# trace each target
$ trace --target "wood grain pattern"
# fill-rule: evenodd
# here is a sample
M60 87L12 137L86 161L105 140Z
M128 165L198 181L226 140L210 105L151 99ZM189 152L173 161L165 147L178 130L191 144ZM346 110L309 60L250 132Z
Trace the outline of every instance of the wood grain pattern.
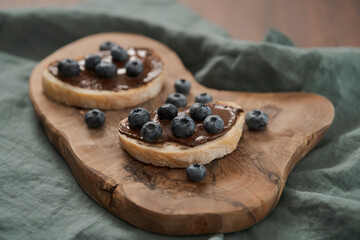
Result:
M223 27L232 37L244 40L255 41L261 41L266 31L271 27L279 29L291 38L299 47L330 46L360 46L360 31L358 31L358 27L360 20L360 1L358 0L289 0L195 0L177 0L193 10L206 19L211 21ZM5 9L11 7L24 7L35 6L39 7L56 6L69 6L86 2L84 0L0 0L0 9Z
M185 235L236 231L247 228L263 219L278 203L287 177L295 164L314 147L329 127L334 117L333 105L325 98L317 95L305 93L254 93L219 91L206 88L198 84L184 67L175 53L160 43L148 38L138 35L115 33L108 33L90 36L77 41L62 48L45 59L33 70L29 85L29 93L36 112L43 124L50 140L64 157L78 183L94 200L117 216L138 227L157 233L173 235ZM233 101L243 106L246 112L256 108L264 110L269 116L269 124L266 130L258 132L250 132L245 126L243 135L236 150L228 156L214 161L206 166L208 174L202 183L192 183L186 180L186 175L184 169L169 169L144 164L131 158L119 145L117 127L120 120L127 116L131 108L117 111L105 111L106 121L104 128L96 130L88 129L83 119L86 110L62 105L48 99L42 92L41 79L41 72L50 61L70 56L77 56L96 51L100 43L106 40L112 40L125 47L132 46L145 46L155 49L165 62L165 85L160 95L154 99L140 106L151 110L164 103L166 96L172 92L175 78L186 78L192 82L192 89L187 97L190 104L194 102L194 96L204 91L212 94L215 100L224 101Z
M198 12L203 17L223 27L232 37L244 40L253 41L261 41L266 32L269 28L275 28L280 30L290 37L296 45L303 47L328 46L360 46L360 31L357 30L360 22L360 1L356 0L281 0L199 0L195 1L191 0L177 0Z

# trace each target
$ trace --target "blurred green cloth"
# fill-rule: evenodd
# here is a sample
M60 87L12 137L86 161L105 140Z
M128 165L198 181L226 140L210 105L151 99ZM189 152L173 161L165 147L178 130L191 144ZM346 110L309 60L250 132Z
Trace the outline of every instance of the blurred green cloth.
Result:
M360 239L360 48L321 48L301 49L294 46L290 39L275 30L270 30L263 43L252 43L229 38L223 30L203 20L186 8L173 1L159 0L118 1L112 0L85 3L71 8L10 10L0 12L0 185L0 239L171 239L172 237L162 236L138 229L117 218L101 207L80 189L62 157L51 145L35 114L28 96L28 81L31 71L39 61L60 47L77 39L94 33L116 31L142 34L163 42L175 51L200 83L210 87L222 89L263 92L278 91L303 91L321 94L331 100L335 107L336 117L329 131L317 147L298 163L289 177L279 204L267 218L249 229L235 233L184 237L178 239Z

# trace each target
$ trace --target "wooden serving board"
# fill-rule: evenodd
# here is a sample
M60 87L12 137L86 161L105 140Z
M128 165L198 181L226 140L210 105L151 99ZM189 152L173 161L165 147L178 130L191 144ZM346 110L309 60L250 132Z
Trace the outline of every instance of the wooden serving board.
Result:
M49 56L36 66L30 78L29 93L36 112L43 125L50 140L66 160L76 180L88 195L105 208L122 219L140 228L161 234L176 235L187 235L237 231L248 228L266 217L277 204L281 195L287 178L294 165L316 145L330 126L334 116L334 109L331 103L322 96L306 93L255 93L220 91L206 88L197 83L191 74L186 70L178 56L171 49L156 41L139 35L120 33L106 33L87 37L65 46ZM100 43L106 40L111 40L124 47L143 46L155 49L165 62L165 84L161 93L155 98L139 106L150 110L162 105L168 95L174 91L174 83L177 78L184 78L190 80L192 84L191 92L187 96L189 104L193 103L196 95L205 92L211 93L215 101L233 101L243 106L245 112L255 109L261 109L269 115L269 123L266 130L256 132L250 131L244 125L244 132L237 149L233 153L206 165L207 175L202 183L194 183L187 181L185 169L173 169L151 166L135 160L120 147L117 128L119 121L127 116L131 108L115 111L105 111L106 124L98 130L88 129L84 121L84 115L87 110L66 106L48 99L42 92L41 73L50 62L67 57L83 55L97 51Z

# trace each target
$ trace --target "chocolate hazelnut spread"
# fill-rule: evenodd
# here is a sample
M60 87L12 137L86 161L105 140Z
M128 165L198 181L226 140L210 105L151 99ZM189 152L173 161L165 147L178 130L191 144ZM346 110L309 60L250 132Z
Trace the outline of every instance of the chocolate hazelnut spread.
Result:
M85 57L77 59L81 71L78 76L65 78L58 74L58 68L57 70L58 61L50 64L48 68L50 73L63 82L82 88L97 90L108 90L112 91L125 90L139 87L146 84L159 76L163 69L163 64L161 60L151 49L143 48L129 48L127 51L128 55L128 59L132 58L136 58L142 61L144 69L140 75L136 77L131 77L126 75L125 64L127 60L123 62L117 62L113 60L110 51L102 51L98 53L102 58L102 61L113 62L117 67L117 74L114 78L106 79L99 78L96 74L94 70L85 69Z
M157 122L161 125L163 132L161 137L155 143L173 142L179 144L190 147L194 147L215 139L220 137L227 133L232 127L236 123L239 113L244 111L240 108L236 108L216 103L205 104L211 107L212 115L218 115L222 118L224 122L224 126L223 130L219 133L215 134L208 133L205 129L202 121L195 121L196 126L195 131L193 135L187 138L180 138L176 137L172 134L171 127L171 120L160 120L156 114L156 110L150 113L151 117L151 121ZM134 129L130 128L128 121L127 121L120 124L119 128L119 132L137 140L144 141L140 134L140 129ZM178 115L183 114L189 115L189 106L184 108L178 108Z

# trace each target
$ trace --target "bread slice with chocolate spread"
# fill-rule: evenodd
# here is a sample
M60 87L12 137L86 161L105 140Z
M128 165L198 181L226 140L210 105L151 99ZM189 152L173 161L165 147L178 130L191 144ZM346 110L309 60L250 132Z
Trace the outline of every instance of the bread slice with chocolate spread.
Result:
M131 129L127 118L120 121L119 132L121 147L125 149L131 156L140 161L157 166L176 168L185 168L190 164L195 163L206 164L215 159L220 158L234 151L237 147L242 134L244 121L244 112L240 106L232 102L218 102L214 103L206 104L212 108L212 115L218 115L224 120L224 128L220 133L212 134L206 131L202 121L195 121L195 131L192 136L185 138L179 138L174 136L171 129L171 121L167 120L160 120L157 115L156 111L151 112L150 116L151 120L160 124L162 128L162 135L159 140L151 143L145 141L141 136L139 129ZM181 113L189 115L189 107L185 108L179 108L178 117Z
M164 68L161 59L154 50L146 48L129 48L127 51L127 59L121 62L114 61L111 51L102 51L97 53L101 58L101 62L112 63L116 66L116 75L110 76L100 77L94 69L87 69L85 65L85 56L79 57L71 61L76 61L80 70L74 77L73 75L67 76L61 75L58 67L60 61L53 62L45 68L42 74L42 84L44 93L50 98L67 105L85 108L114 109L119 109L134 106L144 102L156 96L161 90L163 83ZM143 64L143 71L137 76L130 76L126 72L126 62L133 59L137 59Z

